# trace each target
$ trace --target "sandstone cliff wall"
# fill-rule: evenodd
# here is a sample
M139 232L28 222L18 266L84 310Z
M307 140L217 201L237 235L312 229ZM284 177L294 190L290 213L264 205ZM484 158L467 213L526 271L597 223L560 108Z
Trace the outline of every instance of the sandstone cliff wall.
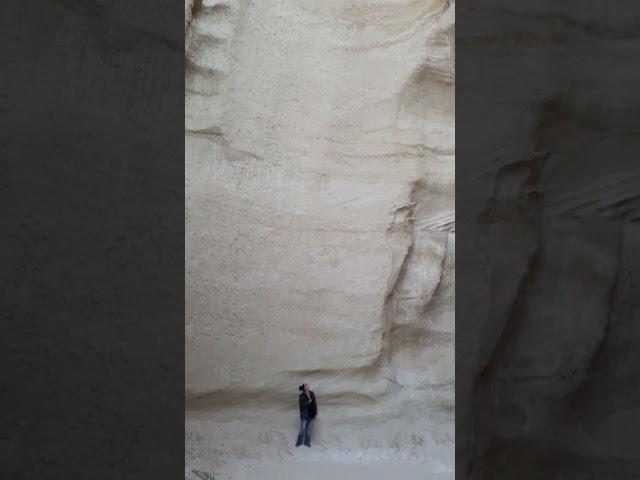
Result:
M225 455L272 458L290 455L296 427L296 385L307 380L317 392L322 407L316 430L317 454L341 458L404 460L430 465L434 473L451 474L453 466L454 408L454 5L444 0L396 1L305 0L242 2L203 0L185 3L186 67L186 332L187 464L223 464Z

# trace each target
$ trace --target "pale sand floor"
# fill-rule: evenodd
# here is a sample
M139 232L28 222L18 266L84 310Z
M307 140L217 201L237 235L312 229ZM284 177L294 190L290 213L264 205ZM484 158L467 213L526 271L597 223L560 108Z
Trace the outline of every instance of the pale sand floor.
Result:
M450 473L442 474L431 473L424 465L406 464L372 464L338 463L289 459L282 462L266 461L250 461L244 460L219 466L217 472L212 472L216 480L342 480L449 480L454 476ZM197 480L198 476L189 470L184 478Z
M266 403L260 409L247 405L240 408L214 408L185 412L185 480L286 480L291 479L320 480L325 479L344 480L454 480L454 418L450 415L429 413L415 406L405 409L406 414L399 414L388 405L385 413L366 411L374 415L352 416L344 405L327 405L312 427L312 448L294 446L300 421L296 411L289 408L277 408ZM193 470L209 473L214 477L198 476Z

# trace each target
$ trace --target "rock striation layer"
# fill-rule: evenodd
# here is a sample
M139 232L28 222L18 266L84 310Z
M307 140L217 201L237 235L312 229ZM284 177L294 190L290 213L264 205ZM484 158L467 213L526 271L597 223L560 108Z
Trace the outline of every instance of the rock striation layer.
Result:
M198 0L185 2L186 70L186 313L187 471L215 471L216 478L267 478L250 474L258 462L292 463L297 422L297 385L306 380L316 392L322 409L314 433L316 447L305 459L338 465L362 462L412 463L435 476L452 479L454 422L454 4L443 0L226 1Z

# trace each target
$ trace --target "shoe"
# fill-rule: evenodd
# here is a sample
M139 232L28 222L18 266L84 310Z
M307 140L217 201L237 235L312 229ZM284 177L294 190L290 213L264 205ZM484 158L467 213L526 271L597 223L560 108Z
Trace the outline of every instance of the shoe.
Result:
M306 443L305 446L310 447L311 447L310 443Z

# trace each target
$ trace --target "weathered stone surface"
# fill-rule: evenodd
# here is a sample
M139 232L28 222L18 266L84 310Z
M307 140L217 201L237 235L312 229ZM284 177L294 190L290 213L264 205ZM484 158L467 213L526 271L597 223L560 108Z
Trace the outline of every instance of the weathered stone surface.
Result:
M292 454L297 425L297 384L307 380L318 394L322 414L316 423L316 459L341 463L363 460L406 461L425 465L424 472L451 477L453 468L454 294L454 6L445 0L397 1L292 1L230 2L201 0L186 4L186 323L187 473L217 466L219 474L232 476L228 460L263 456L275 461Z

